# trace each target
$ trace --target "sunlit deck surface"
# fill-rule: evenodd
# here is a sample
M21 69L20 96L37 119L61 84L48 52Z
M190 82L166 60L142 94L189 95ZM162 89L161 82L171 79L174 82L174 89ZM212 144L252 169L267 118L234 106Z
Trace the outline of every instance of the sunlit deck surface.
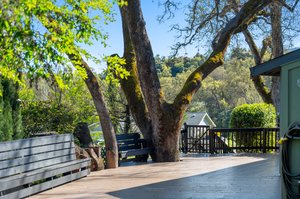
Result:
M259 155L220 156L216 157L181 157L182 161L174 163L152 163L123 166L117 169L106 170L93 173L87 177L42 193L41 193L30 198L35 199L51 199L68 198L72 199L81 198L100 198L153 199L179 199L177 198L192 199L196 198L203 199L280 199L279 156L270 154L266 155L261 154Z

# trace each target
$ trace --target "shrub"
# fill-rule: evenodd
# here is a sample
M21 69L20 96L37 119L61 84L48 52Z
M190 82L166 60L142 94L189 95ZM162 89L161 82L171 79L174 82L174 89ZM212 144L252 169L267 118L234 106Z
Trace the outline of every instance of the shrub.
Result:
M269 104L261 103L256 104L245 104L237 107L233 109L231 113L230 120L230 128L246 128L261 127L266 128L275 127L276 123L276 112L274 106ZM262 136L260 132L245 132L241 133L237 132L234 136L236 141L236 144L242 146L255 146L260 145L261 140ZM270 135L272 140L274 138Z
M244 104L233 109L231 113L230 120L230 127L233 128L239 128L264 127L266 128L271 127L275 127L276 125L276 112L274 106L270 104L262 103L258 103L256 104Z
M76 125L76 116L68 106L63 105L59 105L50 101L36 101L34 102L28 102L22 104L22 116L25 134L27 136L29 136L37 133L44 132L54 131L58 133L72 133Z

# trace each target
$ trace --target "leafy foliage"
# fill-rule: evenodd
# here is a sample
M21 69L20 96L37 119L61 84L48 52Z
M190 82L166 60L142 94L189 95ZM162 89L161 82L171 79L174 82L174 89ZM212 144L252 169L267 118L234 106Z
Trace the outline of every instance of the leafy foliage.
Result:
M23 138L22 124L20 108L20 103L18 98L18 94L17 89L19 87L10 80L2 78L0 78L0 90L2 94L0 97L0 141L8 141L14 139L18 139Z
M270 104L260 103L256 104L244 104L233 109L231 113L230 122L230 126L234 128L258 127L275 127L276 125L276 112L274 106Z
M62 84L69 89L61 89L50 81L45 81L40 78L36 84L37 86L30 89L24 87L20 92L20 97L22 101L22 111L25 135L48 131L55 131L59 133L69 133L73 131L77 123L82 122L92 123L97 121L98 119L92 99L82 79L78 73L74 72L69 78L62 78L62 73L60 77L64 83Z
M75 51L79 52L86 58L98 63L99 59L93 56L87 51L79 46L87 45L91 45L93 41L100 40L104 45L108 36L103 32L99 26L99 22L103 22L102 25L114 20L111 8L116 1L102 0L82 1L64 0L59 2L55 0L47 1L25 0L19 1L1 1L0 6L1 10L0 14L0 74L5 77L14 81L21 83L17 75L20 70L26 73L30 77L48 77L50 71L56 71L71 67L70 61L66 58L65 53L71 54ZM78 67L78 69L83 78L86 76L85 71ZM124 5L124 0L117 3Z
M108 73L103 74L105 81L102 80L102 89L104 92L105 97L107 106L108 106L109 112L110 117L115 131L118 134L134 132L138 131L137 130L137 128L134 122L130 112L129 107L124 94L121 89L118 80L109 80L104 76Z
M260 103L255 104L244 104L233 109L231 113L230 120L230 127L235 128L244 128L263 127L267 128L276 126L276 113L275 108L272 104ZM245 133L236 134L235 138L237 145L248 145L256 146L261 139L262 141L261 132L256 132L258 133L253 133L249 134ZM275 138L271 135L269 135L271 140Z
M117 85L119 81L117 80L122 79L127 79L127 78L130 74L123 66L126 64L125 59L118 57L120 56L114 55L116 56L109 56L105 58L105 59L107 63L106 75L105 78L106 80L109 84L112 83Z
M67 106L55 104L50 101L41 102L41 101L34 102L24 103L22 109L24 128L25 133L27 136L36 134L37 133L54 131L60 133L68 133L73 132L74 126L75 116L72 112Z

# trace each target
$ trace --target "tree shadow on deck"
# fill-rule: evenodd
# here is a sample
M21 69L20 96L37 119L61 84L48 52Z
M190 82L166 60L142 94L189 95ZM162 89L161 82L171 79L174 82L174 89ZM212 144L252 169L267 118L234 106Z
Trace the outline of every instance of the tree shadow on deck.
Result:
M110 195L115 197L124 199L126 198L131 199L135 198L150 199L171 199L180 198L190 199L194 198L205 199L275 199L280 198L280 187L279 164L279 156L271 156L264 160L252 163L237 166L199 175L151 184L113 192L107 193Z

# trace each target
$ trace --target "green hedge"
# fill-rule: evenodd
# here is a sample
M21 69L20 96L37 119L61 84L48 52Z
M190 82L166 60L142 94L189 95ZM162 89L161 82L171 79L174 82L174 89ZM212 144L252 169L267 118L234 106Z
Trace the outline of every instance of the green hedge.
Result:
M22 121L22 119L20 107L20 102L18 99L18 85L14 84L12 81L7 79L1 78L1 74L0 76L0 142L3 141L8 141L16 139L20 139L23 138Z
M244 104L233 109L231 113L230 120L230 127L233 128L239 128L264 127L266 128L271 127L275 127L276 125L276 112L274 106L270 104L262 103L258 103L256 104Z

